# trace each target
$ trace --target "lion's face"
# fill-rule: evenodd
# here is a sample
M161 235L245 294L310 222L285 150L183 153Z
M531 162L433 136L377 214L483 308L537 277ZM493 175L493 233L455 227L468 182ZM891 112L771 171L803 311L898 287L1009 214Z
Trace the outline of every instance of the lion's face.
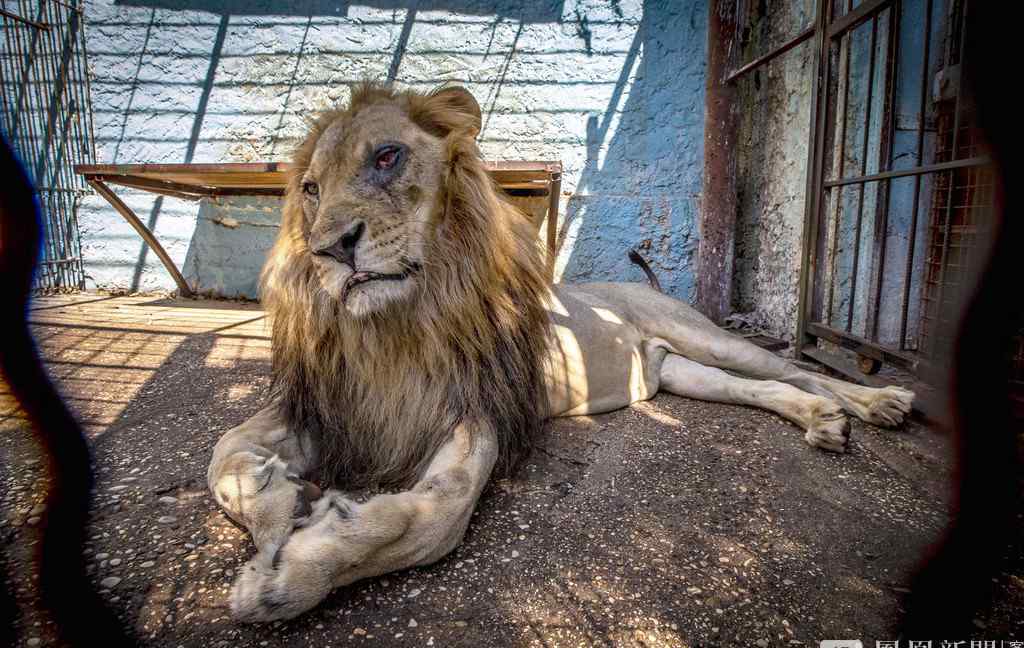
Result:
M307 244L323 288L357 318L412 298L425 266L431 263L431 245L436 224L434 214L444 160L444 141L415 124L403 105L384 101L363 107L356 112L339 114L320 134L300 186L302 207L306 223Z
M481 127L480 105L464 87L446 87L424 93L364 82L353 87L349 103L319 117L293 157L280 232L261 275L261 298L273 322L274 387L289 428L304 430L318 462L321 480L357 487L379 484L407 484L423 473L458 421L479 418L501 431L503 464L524 450L548 406L541 370L549 321L543 304L548 288L535 231L528 219L502 198L475 143Z

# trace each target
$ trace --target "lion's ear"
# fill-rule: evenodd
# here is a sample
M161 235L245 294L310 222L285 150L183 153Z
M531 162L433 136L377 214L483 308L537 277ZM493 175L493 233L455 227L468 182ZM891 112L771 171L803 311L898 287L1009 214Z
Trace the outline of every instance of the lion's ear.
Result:
M480 132L482 123L482 114L479 104L470 92L461 86L449 86L434 91L425 97L423 116L427 123L441 134L446 135L453 131L460 130L468 132L472 138Z

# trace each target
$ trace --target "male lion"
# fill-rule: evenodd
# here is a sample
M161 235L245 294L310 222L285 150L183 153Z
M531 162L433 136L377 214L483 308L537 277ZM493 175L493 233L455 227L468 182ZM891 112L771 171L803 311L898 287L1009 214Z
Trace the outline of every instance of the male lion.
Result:
M355 89L348 106L321 117L297 152L286 195L282 229L261 277L264 302L273 319L274 396L269 406L219 439L207 474L210 489L227 514L250 530L258 551L232 587L231 604L237 619L259 621L293 617L313 607L334 588L402 568L436 562L460 543L479 495L495 467L509 468L523 454L546 418L605 412L653 397L659 390L710 401L753 405L774 411L804 428L809 445L843 452L850 432L843 410L877 425L898 425L910 409L913 393L897 387L871 389L811 373L720 329L688 305L640 284L547 285L534 234L523 215L504 201L482 164L474 138L482 125L479 106L467 90L451 86L426 95L367 84ZM356 501L337 489L324 492L304 477L338 488L399 487L399 491Z

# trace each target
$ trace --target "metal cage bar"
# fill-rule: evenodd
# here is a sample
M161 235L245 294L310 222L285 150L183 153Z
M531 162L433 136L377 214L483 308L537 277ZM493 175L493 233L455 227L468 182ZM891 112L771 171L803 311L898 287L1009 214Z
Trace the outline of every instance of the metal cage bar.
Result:
M832 356L831 367L860 381L871 382L860 373L876 371L882 362L904 369L927 382L947 359L943 352L965 287L977 263L982 235L992 217L991 159L972 122L973 103L967 98L963 61L964 32L971 0L816 0L814 21L764 53L759 52L724 78L723 84L745 78L804 42L812 48L813 77L796 337L798 352L817 360ZM862 362L853 364L818 347L820 342L856 352ZM1024 367L1024 334L1014 365ZM764 12L763 4L754 9L737 7L737 12Z
M961 74L963 33L969 0L947 0L948 12L936 15L936 0L866 0L855 6L843 0L839 6L827 5L842 16L820 15L815 25L819 33L811 135L798 335L801 350L814 348L820 339L919 374L937 365L940 346L935 343L968 270L973 237L983 223L993 198L983 178L991 161L976 142L962 143L970 128L964 108L965 83ZM852 72L853 31L870 23L871 34L867 65L862 58ZM864 102L852 128L860 151L847 150L847 127L854 102ZM932 125L942 102L952 103L949 134ZM903 38L921 39L922 58L900 56ZM930 211L928 253L921 254L921 211ZM955 79L949 97L933 94L939 73ZM932 40L946 33L948 55L936 60ZM947 154L929 150L929 141L940 142L940 135L950 141ZM870 172L869 156L878 160L877 171ZM849 163L856 164L856 175L846 175ZM914 20L904 18L906 7L912 7ZM897 222L892 219L896 209L904 210ZM897 187L896 182L904 177L912 180ZM888 33L878 34L883 19ZM865 189L876 183L869 200ZM910 127L899 120L917 119ZM844 199L843 191L857 192Z
M84 272L79 235L78 211L82 197L89 193L85 182L74 173L74 165L95 162L95 154L82 1L64 2L57 0L13 0L4 3L0 15L0 89L0 129L16 151L33 181L45 220L45 236L36 287L40 289L80 289L84 287Z

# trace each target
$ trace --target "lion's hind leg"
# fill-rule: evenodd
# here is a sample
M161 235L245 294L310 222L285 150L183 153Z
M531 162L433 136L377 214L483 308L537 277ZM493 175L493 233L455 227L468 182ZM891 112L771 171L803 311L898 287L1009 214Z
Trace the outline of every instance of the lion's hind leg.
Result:
M648 336L665 339L676 353L703 365L720 368L748 378L785 383L837 403L847 412L867 422L882 426L898 426L911 409L915 393L897 386L874 388L835 379L802 369L793 363L717 326L690 305L640 284L588 284L578 289L613 305Z
M850 426L839 404L828 398L808 393L788 384L771 380L758 380L737 377L720 369L709 367L675 354L668 354L661 367L660 384L661 389L677 395L706 401L754 406L774 412L795 423L805 430L805 439L810 445L834 452L844 452L848 443Z
M693 314L691 307L676 302L670 297L654 294L642 307L646 309L643 325L649 334L666 339L678 353L699 363L727 370L748 378L785 383L805 392L818 395L839 404L846 412L872 424L887 427L897 427L910 412L915 394L897 385L878 388L859 385L802 369L786 359L780 357Z

